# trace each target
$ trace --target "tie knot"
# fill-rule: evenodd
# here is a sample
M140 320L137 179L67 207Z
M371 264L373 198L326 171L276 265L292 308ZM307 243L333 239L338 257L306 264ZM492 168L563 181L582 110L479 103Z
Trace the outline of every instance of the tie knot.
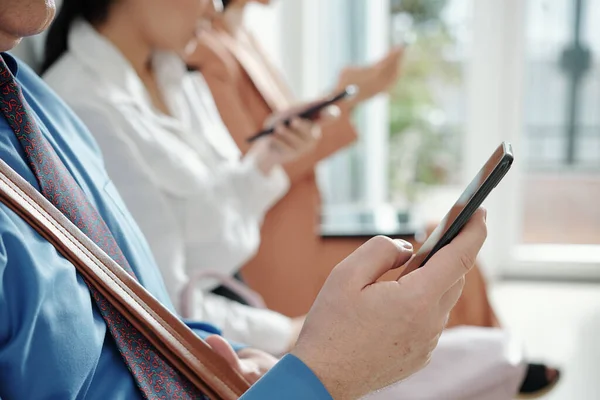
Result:
M5 83L10 82L14 80L14 77L11 71L4 58L5 56L4 54L0 54L0 86L4 85Z

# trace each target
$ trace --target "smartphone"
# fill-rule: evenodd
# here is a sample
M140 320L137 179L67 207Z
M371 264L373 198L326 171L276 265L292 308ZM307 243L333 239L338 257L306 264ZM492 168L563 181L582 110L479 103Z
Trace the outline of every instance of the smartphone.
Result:
M358 88L353 85L348 86L342 91L325 100L314 105L296 115L299 119L317 120L322 110L343 100L354 97L358 92ZM258 139L271 134L274 132L274 127L270 127L254 135L247 139L247 142L251 143ZM284 125L289 125L291 118L284 121Z
M504 177L511 167L514 159L511 143L503 142L496 150L466 189L438 226L404 268L401 277L421 267L435 254L454 239L491 192Z

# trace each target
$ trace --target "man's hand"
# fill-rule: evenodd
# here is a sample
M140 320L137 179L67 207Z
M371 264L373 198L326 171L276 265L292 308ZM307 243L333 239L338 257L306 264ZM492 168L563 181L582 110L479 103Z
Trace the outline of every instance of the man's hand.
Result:
M439 252L423 267L395 281L376 282L383 274L406 263L412 257L412 247L407 243L380 237L374 238L356 251L334 269L321 291L308 315L296 347L292 352L312 369L335 399L356 399L408 377L426 365L447 321L449 313L461 294L465 275L472 266L486 237L485 211L479 210L456 238Z
M218 335L207 337L206 341L213 350L220 355L239 373L252 385L257 381L276 364L278 360L272 356L260 350L248 348L240 350L237 354L226 340Z
M306 316L302 316L300 317L292 318L291 323L292 332L291 333L290 341L288 349L287 348L286 353L290 351L295 346L302 329L305 321L306 320Z

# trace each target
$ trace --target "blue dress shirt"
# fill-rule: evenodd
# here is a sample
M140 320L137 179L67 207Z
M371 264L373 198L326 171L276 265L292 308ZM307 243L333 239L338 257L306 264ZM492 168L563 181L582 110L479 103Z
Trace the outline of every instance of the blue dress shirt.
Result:
M110 335L102 318L95 308L87 287L72 265L20 217L1 204L0 209L0 398L5 400L22 399L112 399L137 399L141 396ZM155 297L173 311L163 280L142 234L123 203L105 171L101 154L90 133L60 99L27 67L6 54L1 54L21 84L26 99L34 113L40 128L63 162L103 217L140 281ZM287 356L244 396L243 400L266 399L327 399L331 398L316 376L298 358ZM18 140L4 118L0 116L0 157L39 191L37 182L27 163ZM195 322L189 324L202 338L217 331L213 327Z

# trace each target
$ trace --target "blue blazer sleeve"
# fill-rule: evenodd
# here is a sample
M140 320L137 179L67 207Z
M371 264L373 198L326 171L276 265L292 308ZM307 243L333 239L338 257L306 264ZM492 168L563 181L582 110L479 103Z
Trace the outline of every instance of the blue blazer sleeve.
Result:
M282 360L244 395L240 400L279 400L283 399L288 400L333 400L328 392L320 381L308 367L300 360L292 355L286 355Z

